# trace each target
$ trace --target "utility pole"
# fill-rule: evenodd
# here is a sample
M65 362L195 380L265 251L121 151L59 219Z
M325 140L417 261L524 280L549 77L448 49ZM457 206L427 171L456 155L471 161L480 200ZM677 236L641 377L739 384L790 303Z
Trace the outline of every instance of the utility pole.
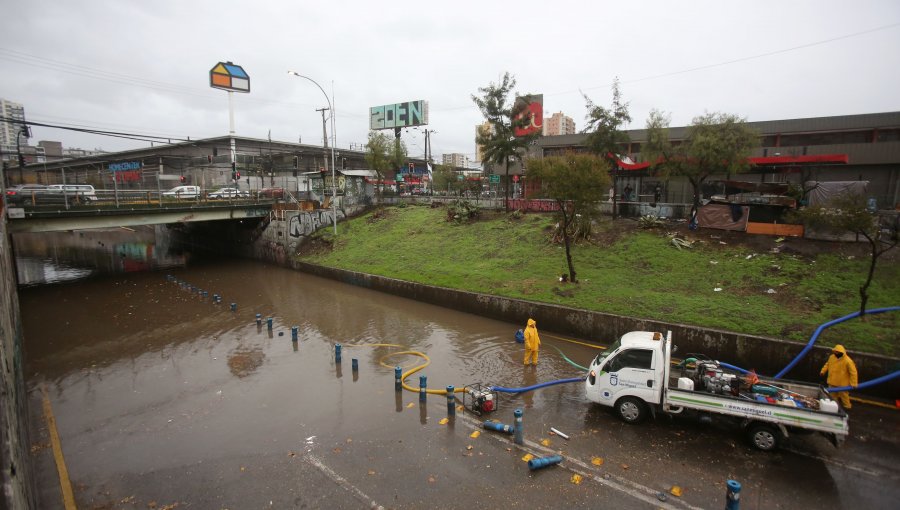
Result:
M322 113L323 127L323 132L324 148L328 149L328 139L326 125L327 127L325 116L325 111L329 110L329 108L323 108L315 110Z

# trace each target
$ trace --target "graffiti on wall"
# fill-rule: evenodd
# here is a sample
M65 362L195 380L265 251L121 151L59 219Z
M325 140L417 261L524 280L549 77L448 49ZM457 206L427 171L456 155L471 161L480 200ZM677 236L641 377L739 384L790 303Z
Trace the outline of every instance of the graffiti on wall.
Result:
M299 212L289 218L288 235L293 238L300 238L310 235L320 228L327 226L333 225L333 211L329 209L323 209L307 212ZM337 210L338 219L345 217L342 210Z

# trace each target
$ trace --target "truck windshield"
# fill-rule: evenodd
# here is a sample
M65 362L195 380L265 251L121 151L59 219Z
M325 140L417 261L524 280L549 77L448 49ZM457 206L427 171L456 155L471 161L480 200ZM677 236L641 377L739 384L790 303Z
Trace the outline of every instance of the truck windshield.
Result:
M593 363L598 366L602 364L609 356L621 346L621 340L618 340L612 344L605 350L598 354Z

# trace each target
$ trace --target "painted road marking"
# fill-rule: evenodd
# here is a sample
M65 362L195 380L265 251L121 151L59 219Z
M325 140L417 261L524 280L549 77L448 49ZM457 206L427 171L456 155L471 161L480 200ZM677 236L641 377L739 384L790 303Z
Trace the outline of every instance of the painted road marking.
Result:
M334 482L355 496L359 500L368 504L370 509L377 510L384 510L384 507L378 504L358 488L342 477L333 470L323 463L321 459L308 452L305 456L309 463L318 469Z
M77 510L74 499L71 484L61 448L61 444L46 386L42 385L41 389L43 397L43 409L50 436L52 448L59 477L61 488L64 506L66 510Z

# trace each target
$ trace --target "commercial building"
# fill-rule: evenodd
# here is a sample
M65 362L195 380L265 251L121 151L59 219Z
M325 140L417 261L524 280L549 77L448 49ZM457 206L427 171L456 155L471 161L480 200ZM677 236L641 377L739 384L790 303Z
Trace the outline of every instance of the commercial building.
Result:
M491 132L492 128L490 122L486 121L484 123L475 127L476 137L475 136L476 144L476 161L480 162L484 162L484 146L477 143L479 136L485 136Z
M703 191L704 199L721 192L724 181L735 180L758 183L800 184L809 181L868 181L868 197L875 199L879 208L894 208L900 205L900 111L865 114L752 122L746 124L760 133L760 145L751 155L752 166L748 172L736 175L715 175L706 181ZM661 186L663 202L689 203L693 195L691 184L683 177L660 178L641 157L641 145L647 141L647 130L627 130L630 142L621 146L621 163L616 172L616 193L620 195L626 187L634 191L636 201L652 201L656 186ZM528 151L527 158L537 158L565 153L569 151L586 152L584 134L540 137ZM676 143L686 137L688 126L669 128L669 139ZM510 168L510 175L528 176L519 163Z

